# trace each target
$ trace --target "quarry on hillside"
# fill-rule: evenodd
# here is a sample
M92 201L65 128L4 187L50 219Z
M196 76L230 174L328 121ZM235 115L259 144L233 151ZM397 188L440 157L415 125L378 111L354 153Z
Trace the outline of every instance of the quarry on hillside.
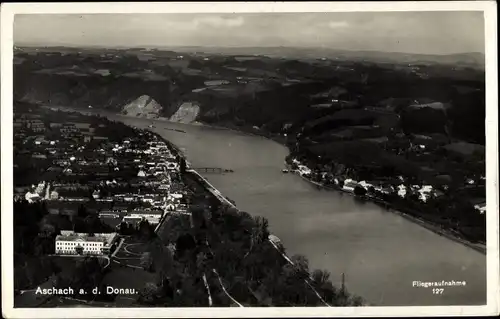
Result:
M157 118L162 109L161 105L157 103L154 99L147 95L143 95L124 106L122 110L122 113L128 116L140 117L153 118Z
M170 121L179 123L183 123L187 124L191 123L195 121L200 111L200 107L196 104L191 102L183 102L174 114L170 117Z

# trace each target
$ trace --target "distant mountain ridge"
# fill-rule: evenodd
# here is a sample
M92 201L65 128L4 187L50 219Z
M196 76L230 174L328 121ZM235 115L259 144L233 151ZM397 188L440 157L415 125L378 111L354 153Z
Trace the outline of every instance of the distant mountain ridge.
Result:
M63 52L48 48L29 49L14 52L21 62L15 64L14 79L14 100L49 105L103 109L128 115L153 118L162 117L176 122L189 123L195 121L216 125L234 125L238 127L258 127L263 131L279 133L285 125L294 124L294 129L310 121L347 109L357 109L354 118L359 125L370 125L379 119L389 123L386 127L394 127L395 114L402 115L405 128L411 133L441 133L447 127L455 138L484 144L485 94L484 71L447 65L382 65L349 60L326 62L316 60L252 57L248 59L243 55L221 55L177 53L171 58L170 51L148 49L157 60L151 62L138 59L147 49L138 48L126 50L86 48L82 49L66 48ZM365 116L366 110L378 105L394 116L371 115ZM230 82L205 88L208 83ZM232 71L227 66L235 66L244 71ZM333 120L338 122L353 120L347 117ZM96 73L102 69L108 70L108 74ZM441 111L447 104L446 117ZM316 106L326 104L326 108Z
M443 55L437 54L420 54L396 52L371 51L367 50L350 50L315 47L308 48L296 47L223 47L191 46L170 46L154 47L150 46L124 47L121 46L105 48L111 50L124 50L137 51L144 50L181 52L192 53L194 52L212 54L247 55L257 55L275 57L284 57L296 59L317 59L321 58L336 59L364 60L376 62L407 63L429 63L452 64L462 64L484 68L485 64L485 55L480 52L471 52L448 54ZM45 50L56 49L59 51L63 48L74 50L90 50L105 47L95 46L81 47L68 45L64 46L59 45L53 46L17 45L17 49L41 47Z
M460 53L443 55L433 54L420 54L393 52L369 51L358 51L342 50L326 48L297 48L277 47L261 48L263 47L247 48L227 48L183 47L177 49L189 52L189 50L207 52L205 53L218 52L228 54L256 55L282 56L292 58L329 58L367 60L371 60L381 62L410 63L420 63L424 62L451 64L476 64L482 67L485 63L485 57L483 53L477 52Z
M168 50L175 50L189 52L220 53L224 54L251 55L267 55L275 57L280 56L292 58L345 58L363 60L375 60L381 62L412 63L426 63L424 62L451 64L476 64L483 67L485 63L485 55L480 52L470 52L441 55L437 54L421 54L394 52L370 51L366 50L362 51L347 50L327 48L310 48L288 47L243 47L239 48L233 47L199 47L193 46L191 47L164 47Z

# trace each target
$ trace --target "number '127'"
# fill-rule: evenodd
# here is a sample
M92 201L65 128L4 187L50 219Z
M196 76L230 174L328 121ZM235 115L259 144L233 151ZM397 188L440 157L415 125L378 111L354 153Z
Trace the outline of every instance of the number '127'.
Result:
M443 288L433 288L432 290L433 294L443 294L444 290Z

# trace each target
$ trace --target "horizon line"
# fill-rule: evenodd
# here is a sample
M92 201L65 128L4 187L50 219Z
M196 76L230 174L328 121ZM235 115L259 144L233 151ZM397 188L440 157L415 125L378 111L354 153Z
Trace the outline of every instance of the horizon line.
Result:
M128 46L124 45L109 46L101 45L89 45L67 44L53 44L47 45L32 43L24 43L16 44L14 40L13 47L29 47L34 48L38 47L51 48L61 47L70 48L83 48L81 49L90 48L113 49L142 49L140 48L150 49L165 50L171 48L173 49L178 48L199 48L222 49L274 49L278 48L287 49L313 49L350 52L367 52L376 53L399 54L426 56L446 56L466 54L480 54L484 56L486 55L480 51L465 51L453 53L418 53L406 52L390 51L368 50L358 49L360 50L330 48L318 46L271 46L226 46L222 45L218 46L210 45L212 46L194 45L167 45L163 46L149 45L132 45Z

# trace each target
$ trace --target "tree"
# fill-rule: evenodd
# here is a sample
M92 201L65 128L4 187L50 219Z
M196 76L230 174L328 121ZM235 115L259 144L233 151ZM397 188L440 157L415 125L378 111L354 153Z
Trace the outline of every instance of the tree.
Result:
M83 218L83 219L87 217L88 215L88 213L86 207L82 204L78 207L77 216L82 218Z
M154 235L154 230L153 230L151 225L148 220L144 219L139 223L139 233L140 237L148 241L152 239Z
M373 186L369 186L367 192L368 194L375 195L376 193L376 191L374 187Z
M196 247L196 242L192 235L190 234L184 234L180 236L179 236L176 243L176 248L175 257L180 258L184 256L186 252L194 250Z
M119 225L119 233L122 235L126 235L130 234L129 229L128 223L122 221Z
M180 173L183 174L185 173L186 169L186 161L182 156L180 159Z
M141 257L140 263L143 268L148 271L154 271L153 266L153 260L150 252L144 252Z
M350 306L354 306L356 307L363 306L365 302L364 301L361 297L357 296L352 296L352 295L348 297L347 304Z
M365 196L367 192L367 191L364 187L357 185L356 185L354 189L354 191L353 191L356 196Z
M199 270L205 271L207 268L207 257L205 253L203 252L199 252L197 256L196 265Z
M311 276L312 278L312 280L316 287L320 288L322 287L329 282L330 278L330 274L328 271L324 270L314 270Z
M309 268L308 261L306 257L302 255L293 255L291 259L294 265L295 275L299 278L305 280L305 279L309 278Z
M102 268L98 258L94 257L88 257L79 262L73 274L73 279L71 285L75 292L77 292L81 289L84 289L84 291L91 292L93 288L100 286L103 276ZM88 298L95 298L95 295L89 294L82 295L79 297Z
M255 245L259 245L261 244L266 240L268 239L269 235L268 225L268 221L267 219L263 217L257 216L258 217L254 217L253 222L254 220L254 226L252 227L251 234L251 250Z
M161 281L160 290L163 296L170 300L174 298L174 293L175 293L171 282L168 277L164 276Z
M83 247L80 245L79 245L75 247L75 250L77 254L82 255L83 255L83 251L84 251Z
M88 228L87 225L84 220L80 217L75 217L73 223L73 230L76 232L80 233L84 233L88 232Z
M205 218L206 214L205 213L206 208L205 205L193 204L195 205L190 205L189 210L190 210L193 222L193 228L198 231L202 228L206 228L206 222L207 222ZM204 196L203 199L199 201L204 203Z

